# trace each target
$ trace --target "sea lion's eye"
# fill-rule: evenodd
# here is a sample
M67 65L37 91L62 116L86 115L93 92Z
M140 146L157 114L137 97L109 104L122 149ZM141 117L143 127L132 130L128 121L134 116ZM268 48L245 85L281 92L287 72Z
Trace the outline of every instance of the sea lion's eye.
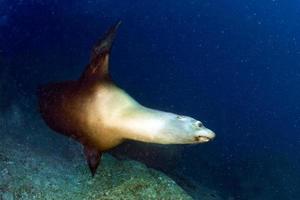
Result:
M203 123L199 121L198 120L195 124L196 126L200 128L203 127Z

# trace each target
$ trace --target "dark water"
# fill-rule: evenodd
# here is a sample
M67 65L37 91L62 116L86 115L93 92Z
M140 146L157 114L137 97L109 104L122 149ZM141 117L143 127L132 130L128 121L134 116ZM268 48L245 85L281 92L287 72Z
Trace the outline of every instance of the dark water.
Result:
M191 176L197 181L215 188L237 199L300 199L300 31L300 2L295 0L283 1L278 0L240 1L235 2L215 0L195 1L132 1L119 1L109 0L90 1L76 0L72 1L0 0L0 57L2 77L1 110L23 98L33 99L37 85L54 80L71 79L78 77L88 61L90 49L95 39L119 18L123 22L112 53L111 68L114 80L140 102L154 108L185 114L200 119L217 134L216 140L207 144L185 147L178 158L177 174Z

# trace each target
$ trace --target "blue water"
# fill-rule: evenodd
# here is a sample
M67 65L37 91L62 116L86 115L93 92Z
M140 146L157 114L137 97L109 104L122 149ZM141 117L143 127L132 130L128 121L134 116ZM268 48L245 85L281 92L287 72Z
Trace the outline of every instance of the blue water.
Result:
M17 88L7 89L2 98L1 109L15 101L21 96L34 97L36 87L40 84L56 80L72 79L78 77L87 63L91 47L96 39L114 22L120 19L124 22L119 31L111 56L111 72L115 81L130 94L143 104L151 107L192 116L203 121L205 125L217 133L216 141L201 145L185 147L180 158L180 165L177 170L185 176L192 176L196 181L203 182L238 199L265 199L265 188L278 199L300 199L300 36L300 2L295 0L283 1L277 0L225 1L218 0L184 1L158 0L144 1L98 0L51 1L25 0L0 0L0 64L7 67Z

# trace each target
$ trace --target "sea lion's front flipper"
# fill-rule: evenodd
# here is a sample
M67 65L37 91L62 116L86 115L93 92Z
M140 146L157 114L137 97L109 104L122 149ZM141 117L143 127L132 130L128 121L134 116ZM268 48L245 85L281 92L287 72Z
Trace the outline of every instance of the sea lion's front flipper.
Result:
M99 166L100 160L102 155L101 151L98 150L92 147L86 146L84 146L84 153L86 157L87 162L89 166L92 176L94 177L95 174L98 166Z
M95 45L92 50L91 55L90 62L88 66L87 66L80 79L81 80L88 80L106 78L109 72L109 56L116 33L121 23L121 21L119 21L107 31L103 38L100 39Z

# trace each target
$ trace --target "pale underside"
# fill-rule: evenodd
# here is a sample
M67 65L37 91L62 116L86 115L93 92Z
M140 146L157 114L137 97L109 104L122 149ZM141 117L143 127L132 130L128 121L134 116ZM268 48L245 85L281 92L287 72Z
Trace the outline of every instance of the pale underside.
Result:
M170 143L170 141L164 141L161 132L166 123L168 113L152 109L147 108L141 105L132 98L124 91L112 84L106 84L97 86L93 96L88 104L85 104L87 113L86 114L86 120L90 125L90 130L86 131L86 136L101 150L105 150L115 146L127 139L153 143Z

